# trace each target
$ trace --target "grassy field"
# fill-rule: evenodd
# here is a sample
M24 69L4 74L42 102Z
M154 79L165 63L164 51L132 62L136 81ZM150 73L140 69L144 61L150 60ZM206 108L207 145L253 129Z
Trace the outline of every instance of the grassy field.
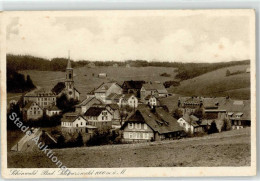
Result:
M75 86L81 93L81 99L84 99L87 93L95 88L97 88L101 83L111 81L117 81L120 85L126 80L135 80L156 81L165 82L165 81L174 79L176 73L174 73L175 68L157 67L128 67L130 68L122 67L96 67L94 68L83 67L74 69L74 76ZM28 71L23 71L19 72L26 75L29 74L34 84L41 87L51 89L58 83L56 82L65 81L65 72L44 71L26 70ZM98 73L107 73L108 77L106 78L98 78ZM159 75L163 73L171 74L171 77L164 77Z
M190 96L226 96L230 96L231 98L242 99L250 99L250 73L243 73L226 77L226 70L228 69L232 72L239 71L237 70L244 71L249 66L245 65L241 65L239 66L235 66L216 70L188 80L181 82L181 85L177 87L173 87L169 88L169 92Z
M73 148L63 149L54 149L55 154L67 167L72 168L125 167L171 167L180 166L184 167L193 166L249 166L251 161L250 148L250 128L235 130L209 135L203 137L189 138L178 140L172 140L157 142L120 145L113 145L90 147ZM8 152L8 168L56 168L55 164L40 151L38 152Z

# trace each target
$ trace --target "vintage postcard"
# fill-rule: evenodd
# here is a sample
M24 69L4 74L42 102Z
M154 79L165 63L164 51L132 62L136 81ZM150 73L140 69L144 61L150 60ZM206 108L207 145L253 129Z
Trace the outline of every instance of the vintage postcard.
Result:
M251 9L221 9L216 10L134 10L96 11L29 11L2 12L0 16L1 38L1 148L2 177L7 178L98 178L121 177L183 177L206 176L252 176L256 174L256 88L255 45L255 11Z

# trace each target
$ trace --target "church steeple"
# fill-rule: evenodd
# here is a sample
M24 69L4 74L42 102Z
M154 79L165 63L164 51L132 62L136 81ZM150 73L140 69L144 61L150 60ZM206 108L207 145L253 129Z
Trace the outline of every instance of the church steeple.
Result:
M69 50L68 57L67 68L65 69L72 69L70 59L70 52Z

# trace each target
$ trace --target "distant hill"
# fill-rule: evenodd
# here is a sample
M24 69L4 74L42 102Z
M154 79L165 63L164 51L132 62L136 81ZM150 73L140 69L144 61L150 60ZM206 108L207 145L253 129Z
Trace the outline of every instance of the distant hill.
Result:
M133 67L168 67L175 68L176 74L175 79L179 79L180 81L190 79L203 74L220 68L232 66L237 65L241 65L250 64L250 60L236 61L229 62L211 63L188 63L174 62L176 61L170 62L150 62L146 60L137 60L115 61L110 60L106 61L94 61L95 66L112 66L116 64L121 67L126 67L126 65ZM44 58L27 55L19 55L7 54L7 67L13 69L17 71L26 70L54 71L64 71L66 67L68 59L64 58L54 58L50 60ZM83 67L89 64L91 62L87 60L75 61L71 60L73 68L79 67Z
M180 86L168 88L169 92L189 96L228 96L232 98L243 99L250 99L250 73L245 72L248 65L237 65L239 66L234 66L226 68L219 69L199 76L191 79L187 80L181 82ZM232 72L240 71L245 73L241 73L229 76L226 76L226 71L229 70Z

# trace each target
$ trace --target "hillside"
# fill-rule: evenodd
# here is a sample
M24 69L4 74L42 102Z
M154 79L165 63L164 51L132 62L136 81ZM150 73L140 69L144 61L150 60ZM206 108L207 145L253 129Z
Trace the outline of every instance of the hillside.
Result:
M187 96L229 96L235 99L250 99L250 73L244 73L233 75L226 77L226 72L228 68L232 73L239 70L244 72L249 65L237 65L239 66L234 66L226 68L219 69L188 80L182 81L180 86L174 87L169 88L169 92L180 94Z
M250 166L250 128L244 128L246 129L234 130L215 134L202 137L190 138L157 142L119 145L113 145L89 147L58 149L53 150L56 156L69 168L94 168L117 167L171 167L180 166L184 167L193 166ZM8 152L8 168L55 168L56 166L44 153L40 152Z

